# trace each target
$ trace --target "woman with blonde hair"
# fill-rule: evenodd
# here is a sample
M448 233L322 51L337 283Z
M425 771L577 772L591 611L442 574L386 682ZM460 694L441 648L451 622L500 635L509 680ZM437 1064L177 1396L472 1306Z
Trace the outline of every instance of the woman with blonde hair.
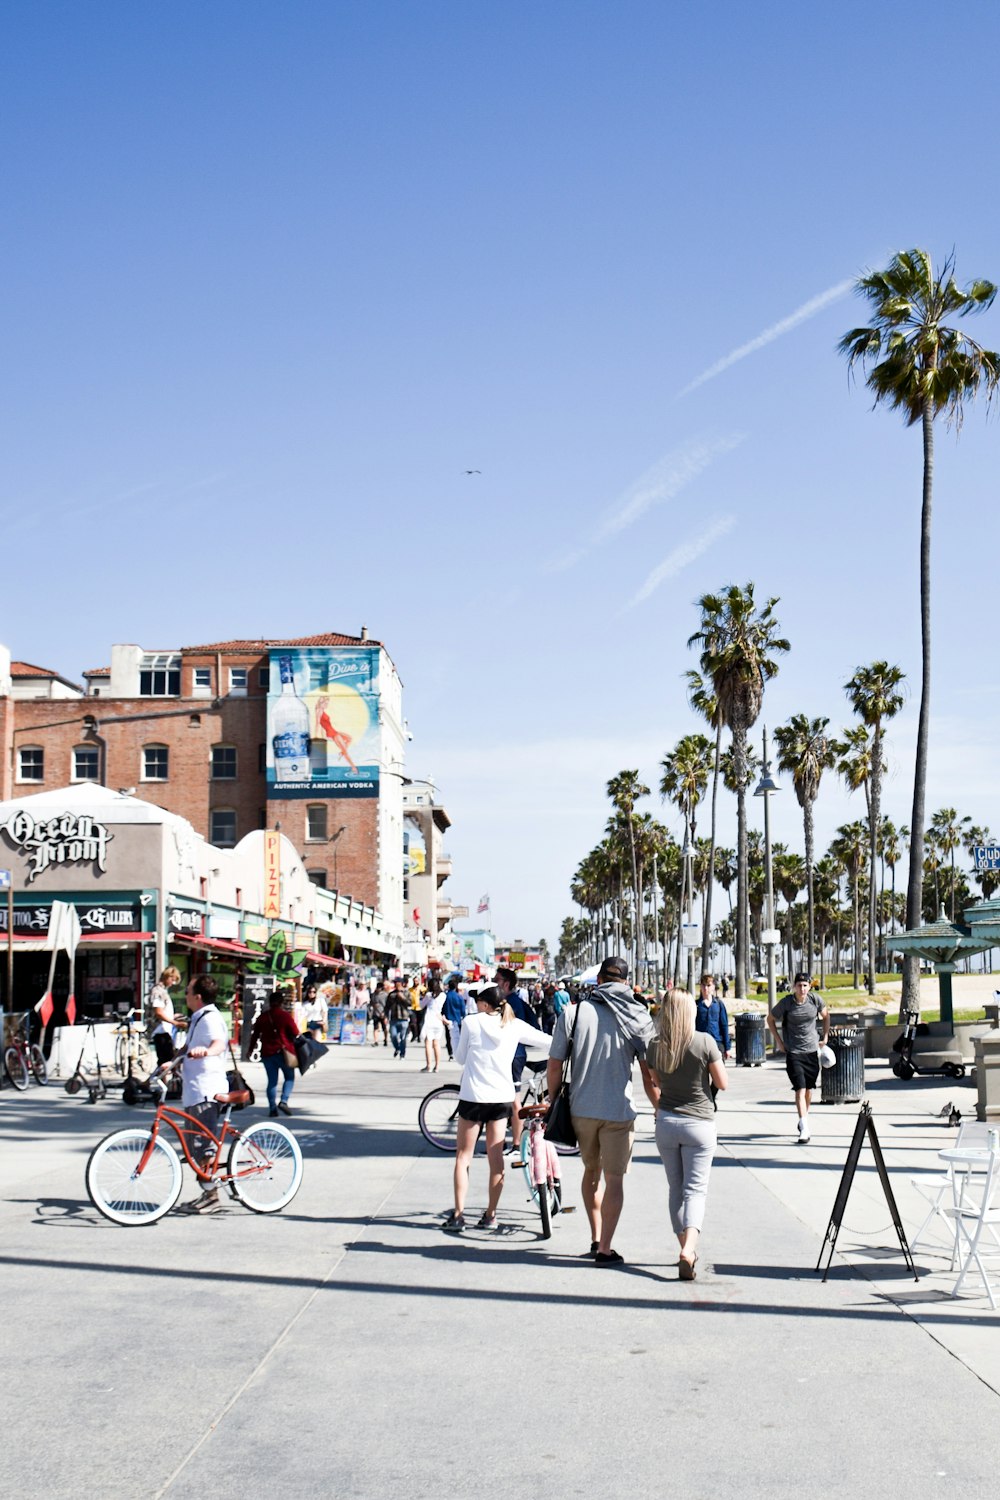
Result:
M517 1094L512 1072L513 1056L519 1044L526 1044L536 1052L548 1053L552 1038L517 1018L496 987L487 987L476 995L476 1014L466 1018L459 1033L454 1059L463 1069L459 1092L456 1158L454 1172L454 1208L442 1226L450 1233L461 1233L465 1227L464 1208L471 1162L481 1130L485 1127L489 1176L488 1204L476 1227L491 1230L497 1227L496 1213L504 1183L504 1141Z
M657 1016L655 1035L648 1047L642 1069L646 1092L656 1110L656 1143L667 1176L671 1224L680 1244L679 1279L694 1280L696 1276L697 1248L705 1210L709 1177L717 1139L711 1084L721 1091L727 1088L727 1075L717 1042L710 1034L696 1031L696 1004L690 993L676 987L664 996Z
M155 1024L152 1031L152 1039L157 1059L157 1066L161 1066L175 1058L177 1030L186 1028L187 1022L175 1013L170 990L181 983L181 974L175 966L169 965L162 971L158 983L151 989L149 1004Z

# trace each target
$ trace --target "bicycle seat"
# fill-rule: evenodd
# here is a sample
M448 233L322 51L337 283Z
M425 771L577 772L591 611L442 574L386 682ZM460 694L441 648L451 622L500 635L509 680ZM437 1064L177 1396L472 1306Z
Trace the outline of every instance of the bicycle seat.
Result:
M527 1118L531 1116L540 1116L547 1115L550 1106L548 1102L538 1104L521 1106L519 1112L521 1118Z
M241 1107L250 1103L250 1092L246 1090L235 1090L228 1093L215 1095L215 1102L223 1106Z

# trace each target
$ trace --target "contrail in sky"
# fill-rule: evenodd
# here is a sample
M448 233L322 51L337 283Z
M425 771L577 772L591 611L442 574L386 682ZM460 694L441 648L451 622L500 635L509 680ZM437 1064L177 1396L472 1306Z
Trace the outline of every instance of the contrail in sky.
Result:
M585 543L551 565L553 571L563 571L573 566L595 547L616 537L636 522L652 507L673 499L718 457L734 449L744 441L747 434L736 432L714 439L695 439L673 450L642 474L617 497Z
M651 571L638 591L625 608L630 609L645 601L664 583L693 562L720 538L729 532L735 524L736 516L728 515L715 522L696 538L677 547L655 568Z
M739 347L706 369L678 393L678 399L712 379L749 355L766 346L812 317L834 302L847 295L855 287L855 277L840 282L806 302L787 317L773 324L753 339Z

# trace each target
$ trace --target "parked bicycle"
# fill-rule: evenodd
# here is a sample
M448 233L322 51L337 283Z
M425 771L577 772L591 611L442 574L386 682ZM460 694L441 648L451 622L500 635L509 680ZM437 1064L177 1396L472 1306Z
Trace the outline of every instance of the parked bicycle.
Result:
M86 1187L92 1203L104 1217L121 1226L153 1224L177 1204L182 1184L182 1160L164 1127L172 1129L184 1158L203 1186L227 1186L232 1197L256 1213L278 1213L294 1198L302 1181L302 1153L294 1136L286 1127L270 1120L258 1122L241 1131L231 1123L231 1111L250 1102L250 1092L239 1090L215 1096L222 1112L216 1132L184 1109L160 1103L150 1127L124 1128L111 1133L95 1147L86 1166ZM196 1136L214 1150L195 1159L190 1146ZM220 1167L226 1153L225 1168Z
M40 1045L28 1042L29 1016L23 1016L11 1043L4 1050L4 1071L11 1084L21 1091L27 1090L30 1076L34 1078L39 1087L47 1084L48 1074L46 1061Z
M137 1018L137 1012L133 1007L120 1017L120 1023L115 1032L115 1070L123 1076L131 1076L135 1068L147 1074L156 1066L155 1054L147 1038L145 1024Z

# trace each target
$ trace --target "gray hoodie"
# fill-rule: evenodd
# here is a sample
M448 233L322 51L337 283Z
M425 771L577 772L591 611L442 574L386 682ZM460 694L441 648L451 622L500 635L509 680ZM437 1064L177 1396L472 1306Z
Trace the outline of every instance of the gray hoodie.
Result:
M653 1034L653 1022L647 1006L636 999L630 986L622 981L610 981L598 986L580 998L606 1007L611 1011L623 1037L631 1046L639 1058L645 1058L647 1046Z

